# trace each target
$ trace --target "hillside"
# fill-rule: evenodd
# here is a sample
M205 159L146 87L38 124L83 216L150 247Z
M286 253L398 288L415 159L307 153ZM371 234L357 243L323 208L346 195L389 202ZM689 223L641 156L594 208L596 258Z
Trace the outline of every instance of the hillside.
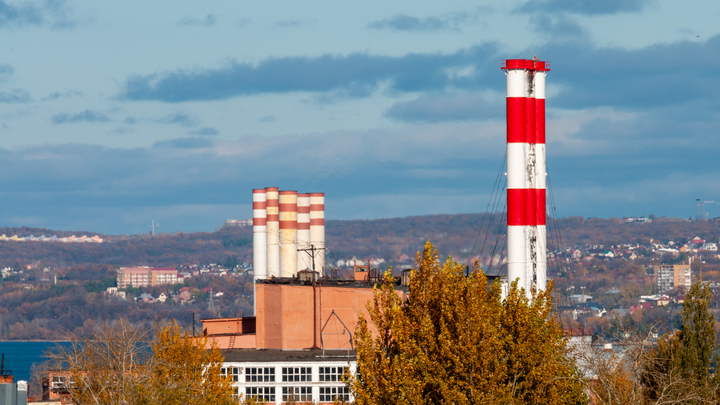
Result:
M100 235L109 241L100 244L80 243L0 241L0 267L21 267L29 264L38 267L61 267L104 264L116 267L133 265L170 266L223 262L230 258L243 262L252 262L252 227L224 227L214 232L162 234L152 237L145 235L124 236ZM488 256L498 238L499 215L484 218L483 214L459 214L455 215L436 215L370 220L328 220L326 226L327 254L328 262L350 259L381 258L385 260L384 265L399 262L404 255L410 258L402 264L410 265L415 254L429 239L443 255L450 255L463 261L473 253L478 256L486 239L484 254ZM647 244L651 240L683 242L695 236L715 242L720 234L720 222L694 222L660 219L648 224L627 224L619 219L585 219L581 217L568 217L549 222L548 232L549 246L555 248L561 238L563 247L580 246L587 244L614 245L620 243L634 243ZM71 233L34 228L0 228L0 233L22 236L43 234L65 236ZM561 230L558 238L556 229ZM484 228L478 232L482 223Z

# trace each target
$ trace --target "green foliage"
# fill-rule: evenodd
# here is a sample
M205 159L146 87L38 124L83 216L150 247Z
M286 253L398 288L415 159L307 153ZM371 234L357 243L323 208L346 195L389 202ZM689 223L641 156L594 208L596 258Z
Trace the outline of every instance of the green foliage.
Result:
M98 281L91 280L84 284L84 288L88 293L92 292L99 293L106 291L110 287L117 287L117 277L107 277L103 279Z
M641 377L641 381L645 388L645 397L651 403L717 403L720 386L720 377L713 374L713 365L717 363L717 337L714 327L714 316L709 306L712 299L712 294L707 284L696 281L686 295L681 317L682 323L680 331L665 335L658 339L657 347L652 349L644 362Z
M702 379L710 375L712 362L716 349L717 336L714 327L714 316L710 309L710 304L712 300L712 294L708 285L700 282L695 282L685 297L682 310L682 326L679 337L678 357L682 371L687 375Z

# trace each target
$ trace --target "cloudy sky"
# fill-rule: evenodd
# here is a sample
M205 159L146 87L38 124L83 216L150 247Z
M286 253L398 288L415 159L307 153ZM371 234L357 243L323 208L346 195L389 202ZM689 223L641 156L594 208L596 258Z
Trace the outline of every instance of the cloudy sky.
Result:
M327 193L327 218L354 219L484 211L504 154L504 76L500 68L501 59L538 57L553 62L548 81L547 119L548 167L558 214L609 217L649 215L688 216L696 214L695 198L720 201L720 2L661 0L375 1L178 1L0 0L0 226L31 226L110 233L145 233L151 220L159 221L161 231L213 230L227 218L249 218L252 188L269 186ZM707 204L711 216L720 216L720 204Z

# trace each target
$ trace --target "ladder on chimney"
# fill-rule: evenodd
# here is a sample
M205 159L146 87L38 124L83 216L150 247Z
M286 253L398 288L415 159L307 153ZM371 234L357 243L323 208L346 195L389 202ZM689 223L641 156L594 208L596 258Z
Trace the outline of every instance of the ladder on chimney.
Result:
M237 336L233 335L230 337L229 348L231 349L235 348L234 347L236 337Z

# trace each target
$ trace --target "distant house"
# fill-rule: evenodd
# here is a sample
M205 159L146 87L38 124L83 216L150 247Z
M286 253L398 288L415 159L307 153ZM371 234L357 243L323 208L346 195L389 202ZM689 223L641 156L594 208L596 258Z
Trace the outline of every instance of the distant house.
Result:
M699 248L699 250L703 251L707 251L714 252L718 251L718 248L716 244L714 243L706 243Z
M162 293L158 296L157 301L164 303L167 299L168 297L163 293Z
M582 256L582 252L578 249L574 249L571 254L573 259L580 259Z
M154 302L155 299L151 295L147 293L142 293L137 299L147 303L151 303Z

